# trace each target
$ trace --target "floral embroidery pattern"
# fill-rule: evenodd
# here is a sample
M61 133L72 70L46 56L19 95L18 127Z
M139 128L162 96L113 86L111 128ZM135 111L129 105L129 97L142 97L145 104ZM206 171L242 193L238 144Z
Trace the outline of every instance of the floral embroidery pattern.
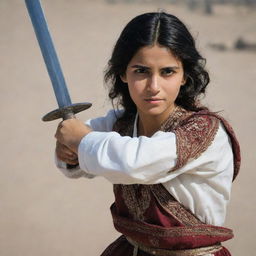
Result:
M150 187L145 185L142 185L136 184L134 185L120 185L122 190L122 196L126 205L129 210L129 212L133 217L134 220L138 220L143 221L144 219L144 214L145 212L148 208L150 204L151 198L150 191Z
M217 118L204 115L200 116L201 115L194 115L196 116L189 117L184 124L182 124L173 131L176 134L177 152L178 157L176 165L171 171L173 171L184 166L188 162L193 159L197 158L210 146L218 130L219 126L219 121Z

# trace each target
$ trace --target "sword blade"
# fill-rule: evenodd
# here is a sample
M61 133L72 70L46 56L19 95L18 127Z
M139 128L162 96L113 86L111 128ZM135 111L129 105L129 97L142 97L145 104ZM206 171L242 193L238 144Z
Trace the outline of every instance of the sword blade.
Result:
M53 43L41 5L39 0L25 0L26 6L31 19L38 42L41 49L42 54L51 80L55 95L59 108L69 106L72 104L71 100L66 84L56 52Z

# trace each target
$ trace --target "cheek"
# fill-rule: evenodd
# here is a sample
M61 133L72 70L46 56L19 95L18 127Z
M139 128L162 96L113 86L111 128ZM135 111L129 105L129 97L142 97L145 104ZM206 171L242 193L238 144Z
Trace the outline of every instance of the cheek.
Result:
M174 79L169 81L165 84L165 89L167 93L176 96L174 95L178 95L179 92L183 82L183 79L181 78L176 78L178 79Z
M143 88L143 86L144 82L140 80L136 79L134 79L130 78L129 80L128 78L128 87L130 94L138 94L142 91L143 91L144 86Z
M136 83L135 83L130 80L127 81L129 93L132 99L134 100L135 95L137 94L138 86L136 86Z
M166 91L166 92L172 99L176 99L178 95L180 90L180 86L170 86Z
M128 84L128 88L130 96L135 103L136 103L136 99L139 97L140 93L139 89L138 91L138 86L134 86L134 83L131 87L131 85L129 86Z

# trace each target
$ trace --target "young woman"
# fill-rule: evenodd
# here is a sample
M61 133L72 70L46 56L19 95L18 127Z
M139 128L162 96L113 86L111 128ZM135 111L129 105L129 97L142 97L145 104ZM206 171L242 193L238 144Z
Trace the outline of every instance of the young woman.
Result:
M179 256L196 255L231 255L220 243L233 237L232 230L223 227L232 183L238 172L240 163L239 145L230 126L223 118L200 105L199 96L204 93L210 77L204 67L205 61L197 51L194 40L184 24L175 16L162 12L141 14L129 22L121 34L115 46L105 74L105 80L111 84L109 96L117 108L108 112L106 116L90 120L85 124L76 118L61 122L56 133L57 144L56 149L57 166L69 177L88 177L103 176L114 184L115 202L111 207L115 228L123 235L103 252L104 256L158 255L163 256L172 255ZM75 168L67 168L67 164L75 165Z

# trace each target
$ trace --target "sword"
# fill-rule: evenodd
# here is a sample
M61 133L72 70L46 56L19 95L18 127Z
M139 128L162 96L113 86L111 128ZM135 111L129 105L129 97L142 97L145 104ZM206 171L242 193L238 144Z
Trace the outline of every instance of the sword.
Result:
M46 114L42 119L44 121L49 121L54 120L60 118L67 119L74 118L76 113L80 112L89 108L92 104L87 102L81 103L72 104L71 100L66 84L56 52L51 37L44 14L44 13L39 0L25 0L26 6L33 25L34 29L41 51L53 87L54 92L59 108Z

